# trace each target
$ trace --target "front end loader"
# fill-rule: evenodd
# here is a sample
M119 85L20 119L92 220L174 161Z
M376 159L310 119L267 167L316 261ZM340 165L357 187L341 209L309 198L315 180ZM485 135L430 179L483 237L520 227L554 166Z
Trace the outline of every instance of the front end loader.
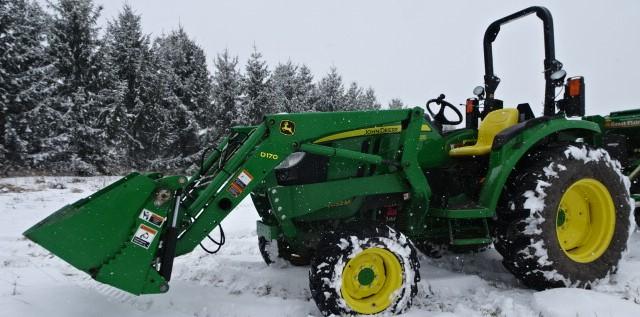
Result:
M323 315L348 315L404 312L410 306L420 280L417 248L429 256L438 256L444 252L474 252L493 245L504 258L503 263L524 284L537 289L572 286L587 287L615 271L629 235L631 203L628 180L622 173L623 168L603 146L603 126L594 120L584 120L584 78L568 78L555 56L552 15L543 7L530 7L491 23L484 36L485 84L473 90L476 97L467 99L464 114L441 96L426 103L427 115L422 108L350 112L284 114L266 115L261 125L236 128L215 147L191 177L133 173L90 196L61 209L26 231L24 235L99 281L134 294L146 294L168 292L174 258L192 251L249 195L260 217L257 226L259 250L267 264L280 260L310 266L309 281L312 296ZM493 72L492 45L505 23L532 14L542 19L545 44L544 76L546 80L544 114L536 118L527 103L508 108L494 95L500 80ZM466 127L448 131L443 126L460 124L466 116ZM556 101L556 89L565 87L565 96ZM447 118L446 109L452 109L458 118Z

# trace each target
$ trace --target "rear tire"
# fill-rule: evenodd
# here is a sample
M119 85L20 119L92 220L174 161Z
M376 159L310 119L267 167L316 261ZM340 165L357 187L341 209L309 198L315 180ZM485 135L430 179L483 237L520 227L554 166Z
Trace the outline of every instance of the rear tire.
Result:
M411 241L401 233L386 226L371 226L358 229L346 229L325 234L318 246L315 256L312 261L309 277L311 293L320 311L325 315L362 315L382 313L399 314L409 308L417 291L417 284L420 279L417 253Z
M629 234L631 205L627 179L621 174L619 162L612 160L604 149L593 149L585 145L570 145L547 148L532 154L512 178L518 179L509 183L497 212L498 219L494 222L496 250L502 254L504 266L526 285L535 289L572 286L586 287L614 272L626 246Z

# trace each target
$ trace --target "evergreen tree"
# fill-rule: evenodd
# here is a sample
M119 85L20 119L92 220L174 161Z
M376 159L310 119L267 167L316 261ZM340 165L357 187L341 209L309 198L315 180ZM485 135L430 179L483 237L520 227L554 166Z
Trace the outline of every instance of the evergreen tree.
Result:
M187 108L191 112L195 115L198 123L204 126L212 126L214 118L211 114L211 95L212 86L210 74L207 69L205 53L194 41L190 39L182 27L177 30L172 32L168 36L160 37L156 41L161 49L156 53L161 54L162 59L169 64L176 76L177 80L172 88L174 93Z
M198 132L199 126L193 113L176 93L176 87L182 84L180 78L176 72L171 61L166 59L176 55L165 51L175 48L170 45L165 45L164 39L159 39L154 43L150 60L150 65L155 65L149 71L143 73L141 85L142 93L142 101L141 106L137 107L133 115L132 132L132 139L136 141L131 155L140 167L145 169L168 170L183 169L191 158L190 157L199 150Z
M104 37L101 52L103 56L103 70L100 77L100 89L97 102L100 106L100 111L95 127L100 130L104 139L104 145L107 149L105 163L112 170L117 171L124 167L133 165L129 152L139 149L138 142L133 136L132 119L133 115L143 107L142 81L145 74L151 70L149 40L148 36L142 33L140 16L135 14L129 5L125 5L117 18L109 23Z
M374 89L370 87L364 92L364 93L359 100L359 104L358 109L365 110L376 110L381 109L381 105L377 100Z
M240 102L242 94L242 78L238 68L238 58L230 56L227 49L222 54L218 54L214 62L215 69L213 77L213 87L212 91L215 120L213 127L217 130L211 135L219 135L228 133L230 127L237 124L245 124L249 122L249 118L248 114L240 109Z
M395 98L391 100L388 106L390 110L391 109L402 109L404 108L404 104L401 99Z
M344 89L341 76L338 73L336 68L332 67L327 75L323 77L318 85L318 100L316 104L316 111L326 112L339 111L343 109L345 104Z
M100 76L103 69L97 23L101 7L95 7L91 0L60 0L56 3L52 3L53 14L51 28L49 32L47 52L53 66L52 78L56 81L54 94L49 101L51 107L58 111L62 119L52 130L54 141L45 139L43 151L47 154L46 158L56 169L83 174L105 173L103 158L105 157L104 136L94 125L100 111L100 105L96 95L101 87Z
M363 94L363 90L354 82L352 82L344 97L344 110L360 110L360 101Z
M168 147L169 142L167 142L170 129L166 124L169 120L168 109L177 105L177 99L170 88L173 81L173 73L156 52L159 48L156 42L152 49L152 53L149 58L150 65L154 66L150 71L142 74L141 81L141 93L142 103L134 109L131 129L133 138L135 142L130 153L135 162L138 167L148 166L150 162L161 156L163 151Z
M298 112L302 112L313 111L315 104L317 101L317 96L318 94L316 86L313 82L314 79L310 69L306 65L302 65L298 70L296 77L295 85L296 89L295 99L296 109Z
M149 46L149 40L148 36L142 33L141 22L141 17L135 14L129 5L124 5L123 9L115 20L109 22L106 32L103 51L105 55L105 59L109 64L105 71L110 71L115 72L115 80L125 83L125 89L123 99L123 106L127 109L134 109L140 101L140 87L142 74L148 71Z
M287 113L298 112L294 101L297 89L296 84L297 67L289 60L286 64L281 63L276 66L271 77L272 89L272 93L271 108L273 113L280 113L282 112Z
M0 172L5 171L9 164L21 166L27 165L27 155L37 150L34 146L38 141L33 130L38 127L33 126L35 113L34 109L43 103L47 96L50 83L47 79L48 68L43 43L46 35L47 21L47 16L37 3L29 0L16 0L12 1L0 0Z
M56 3L51 3L54 14L48 40L49 45L47 52L54 66L54 76L58 84L58 95L64 97L70 97L82 89L86 94L98 91L98 77L100 70L98 55L99 42L98 35L97 19L102 8L94 6L91 0L60 0Z
M102 66L105 68L101 73L100 80L101 84L100 89L92 103L92 107L97 108L97 116L93 121L92 126L96 132L96 137L93 141L95 145L101 147L103 156L99 159L102 163L104 171L110 173L122 173L124 169L131 167L131 161L129 157L129 151L135 141L130 134L131 125L130 112L127 108L125 97L128 91L128 82L118 77L118 68L113 57L106 53ZM108 32L106 37L111 36ZM110 46L106 45L105 50Z
M268 80L270 75L266 62L262 60L262 56L254 46L254 51L250 57L245 68L246 74L243 79L242 83L245 94L242 103L242 109L247 115L249 124L256 124L260 122L265 114L269 113L269 99L271 92Z
M291 113L313 111L317 96L316 87L313 81L313 76L309 68L305 65L298 67L290 61L284 64L278 64L274 70L271 78L272 88L272 96L271 101L273 112L282 112Z

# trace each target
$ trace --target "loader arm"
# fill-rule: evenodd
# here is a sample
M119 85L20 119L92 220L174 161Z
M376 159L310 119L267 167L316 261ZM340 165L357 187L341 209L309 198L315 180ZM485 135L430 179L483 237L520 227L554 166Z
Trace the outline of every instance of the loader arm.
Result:
M64 207L26 231L25 236L49 250L74 266L88 273L96 280L135 294L159 293L168 291L174 257L193 251L222 220L284 160L294 152L305 152L331 157L338 157L368 164L394 166L391 173L360 179L361 183L372 182L383 178L396 185L374 190L378 193L410 191L418 209L427 210L430 193L429 186L418 162L417 153L421 145L419 138L423 121L423 109L415 108L402 110L268 115L259 126L248 128L237 128L214 149L196 173L189 178L182 176L163 177L156 173L144 175L134 173L85 199ZM377 155L314 143L323 138L352 130L400 124L400 154L391 159Z
M404 176L419 197L428 197L430 193L424 176L419 168L416 152L423 114L422 108L405 110L296 114L287 114L266 116L264 122L254 130L231 158L222 166L210 172L215 175L205 188L197 191L195 201L181 208L193 220L183 219L186 223L177 243L176 256L191 252L209 233L214 228L279 164L293 152L300 151L327 156L338 156L371 164L386 164L402 166L406 172ZM388 161L377 155L364 153L314 144L314 141L326 136L350 130L389 124L403 122L406 145L401 158L398 162ZM294 132L290 134L281 130L287 122L294 127ZM212 157L217 157L215 152Z

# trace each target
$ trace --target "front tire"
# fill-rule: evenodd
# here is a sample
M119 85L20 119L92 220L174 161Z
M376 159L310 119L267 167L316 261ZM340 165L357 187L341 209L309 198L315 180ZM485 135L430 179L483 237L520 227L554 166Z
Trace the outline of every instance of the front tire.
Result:
M386 226L372 226L359 229L350 229L325 234L319 245L311 264L309 279L312 296L323 315L362 315L384 313L398 314L409 308L416 293L419 279L419 264L416 251L410 240L401 233Z
M631 205L627 179L621 174L619 162L612 160L604 149L593 149L585 145L570 145L546 148L533 154L513 175L497 213L495 245L497 250L503 255L503 265L526 285L535 289L572 286L586 287L614 272L626 246L629 234Z

